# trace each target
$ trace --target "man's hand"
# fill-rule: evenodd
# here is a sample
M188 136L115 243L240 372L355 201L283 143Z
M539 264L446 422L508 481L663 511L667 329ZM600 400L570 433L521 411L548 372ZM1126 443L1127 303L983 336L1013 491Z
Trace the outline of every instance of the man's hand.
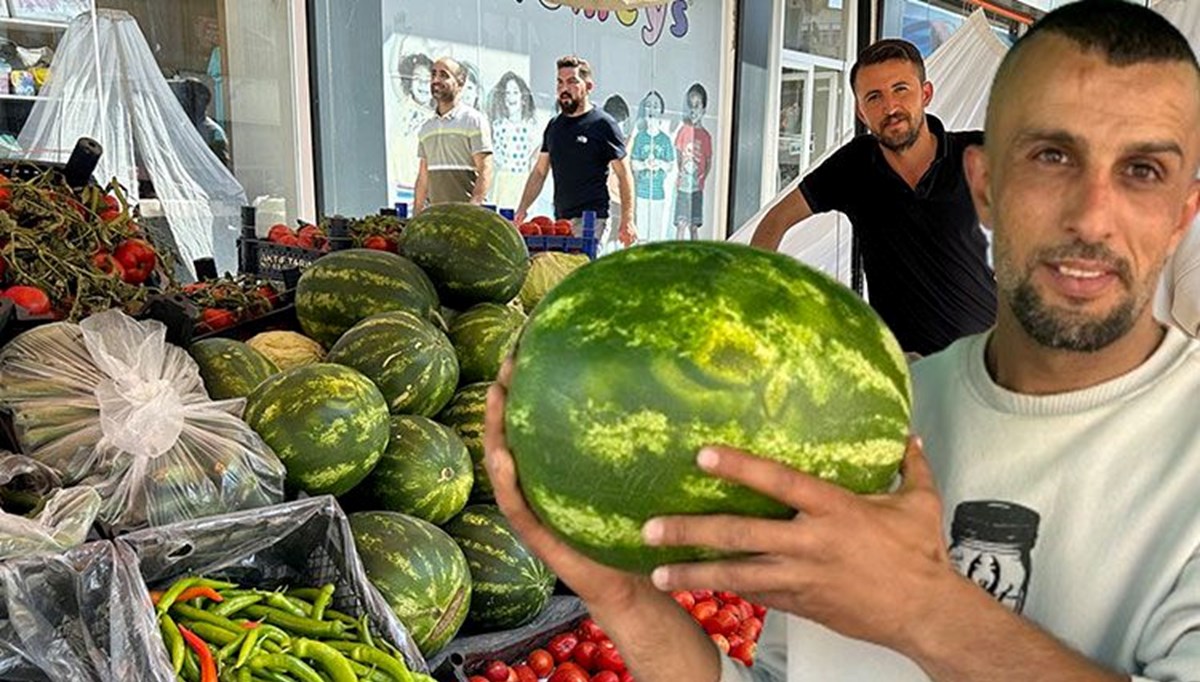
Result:
M747 486L800 511L793 519L784 521L730 516L693 516L652 518L642 530L648 543L659 545L694 545L750 554L743 558L658 567L652 576L656 586L664 590L703 588L738 592L770 606L809 618L846 635L897 648L913 629L918 629L927 610L936 607L940 586L960 579L950 566L942 532L941 503L919 441L911 437L904 458L902 487L894 494L861 496L773 461L754 457L730 448L707 447L698 458L702 468L719 477Z
M527 212L525 209L519 209L514 216L514 224L518 226L518 227L522 225L526 222Z
M488 391L485 419L485 465L495 493L496 502L526 546L541 558L559 578L590 606L608 605L617 610L626 611L641 596L655 591L648 579L611 568L598 563L569 547L543 525L528 506L518 486L513 458L507 447L504 431L504 411L507 389L512 369L511 359L504 364L497 380Z
M638 237L635 225L632 220L622 220L619 227L618 236L619 242L625 247L629 247L638 241Z

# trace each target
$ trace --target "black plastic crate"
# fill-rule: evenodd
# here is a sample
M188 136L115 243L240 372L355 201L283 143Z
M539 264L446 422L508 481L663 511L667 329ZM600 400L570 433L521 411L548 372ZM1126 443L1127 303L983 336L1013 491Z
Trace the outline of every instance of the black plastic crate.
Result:
M331 219L328 237L329 251L280 244L258 238L255 229L255 209L251 207L242 207L242 232L238 239L238 269L240 274L248 274L265 279L284 282L284 273L290 270L303 270L327 253L351 248L353 244L349 231L348 222L344 217L336 216Z

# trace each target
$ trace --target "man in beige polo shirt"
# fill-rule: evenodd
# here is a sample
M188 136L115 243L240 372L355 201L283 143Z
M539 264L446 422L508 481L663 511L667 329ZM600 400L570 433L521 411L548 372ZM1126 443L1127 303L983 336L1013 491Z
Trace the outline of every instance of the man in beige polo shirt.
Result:
M415 189L414 215L429 205L449 202L483 203L492 177L492 149L490 128L487 120L479 111L459 101L467 76L466 70L455 60L443 57L434 62L431 74L431 94L436 104L435 115L420 128L418 148L419 171Z

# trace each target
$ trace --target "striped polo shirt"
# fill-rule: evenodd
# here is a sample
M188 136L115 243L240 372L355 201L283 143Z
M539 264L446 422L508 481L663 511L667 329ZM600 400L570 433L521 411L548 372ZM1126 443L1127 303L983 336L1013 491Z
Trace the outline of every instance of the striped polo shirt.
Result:
M492 150L490 127L486 118L476 109L460 103L444 115L435 115L422 126L419 133L418 156L426 161L429 186L428 195L430 204L469 201L477 175L473 155L480 153L490 154Z

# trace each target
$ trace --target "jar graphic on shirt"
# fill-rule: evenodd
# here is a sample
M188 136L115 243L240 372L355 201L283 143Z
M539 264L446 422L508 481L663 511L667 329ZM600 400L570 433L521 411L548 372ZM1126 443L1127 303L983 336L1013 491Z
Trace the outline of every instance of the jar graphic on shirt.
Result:
M1019 615L1023 611L1031 570L1031 551L1035 543L1040 519L1038 513L1015 503L999 501L970 501L961 503L956 507L951 529L950 560L960 574L971 580L994 596L1000 602Z

